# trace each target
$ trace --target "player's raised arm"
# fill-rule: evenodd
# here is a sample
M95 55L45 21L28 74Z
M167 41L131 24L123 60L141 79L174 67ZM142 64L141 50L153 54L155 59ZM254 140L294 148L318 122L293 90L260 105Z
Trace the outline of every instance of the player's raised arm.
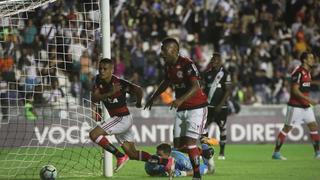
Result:
M170 84L170 81L168 80L163 80L160 84L156 91L155 91L147 102L144 108L145 109L149 108L148 109L150 110L153 104L154 99L157 97L163 92L167 89Z

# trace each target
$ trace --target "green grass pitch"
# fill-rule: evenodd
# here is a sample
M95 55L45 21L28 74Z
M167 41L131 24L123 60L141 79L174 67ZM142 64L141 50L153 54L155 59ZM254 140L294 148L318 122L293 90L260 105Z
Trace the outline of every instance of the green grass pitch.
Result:
M207 175L203 176L203 180L246 180L250 179L255 180L268 180L272 179L277 180L307 180L320 179L320 161L313 158L313 149L311 144L285 144L281 153L289 159L286 161L280 161L272 160L271 157L273 145L228 145L226 148L226 160L219 160L215 159L216 167L216 173L212 175ZM107 179L122 180L147 180L168 179L166 178L148 177L144 171L144 163L131 160L116 174L110 178L106 178L99 175L91 177L79 177L75 178L76 174L64 174L64 177L59 177L58 180L103 180ZM139 148L153 153L155 148L153 147L139 147ZM183 177L174 179L186 180L190 180L192 177ZM25 180L33 179L35 178L22 178ZM215 148L217 153L219 148Z

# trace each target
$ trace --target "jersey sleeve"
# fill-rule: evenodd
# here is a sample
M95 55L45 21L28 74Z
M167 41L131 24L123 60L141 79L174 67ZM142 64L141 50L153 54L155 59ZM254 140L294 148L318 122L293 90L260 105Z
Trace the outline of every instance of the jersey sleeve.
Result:
M294 83L299 84L301 80L301 72L297 71L293 73L291 77L291 83Z
M194 63L190 63L186 65L185 68L185 76L190 80L196 79L198 80L200 79L200 75L198 70L195 64Z
M132 85L129 81L122 79L120 79L120 83L122 91L124 91L128 93L130 92L130 87L131 89Z
M225 73L224 81L222 85L225 90L226 88L226 87L230 86L232 84L231 75L231 74L225 71L224 73Z

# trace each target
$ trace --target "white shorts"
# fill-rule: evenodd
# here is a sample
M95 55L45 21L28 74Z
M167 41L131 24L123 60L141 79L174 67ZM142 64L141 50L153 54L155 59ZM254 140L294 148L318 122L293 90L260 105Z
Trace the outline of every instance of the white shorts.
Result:
M287 125L291 126L303 124L305 123L308 124L316 121L315 118L314 112L312 107L304 108L299 107L287 106L287 109L286 118L284 123Z
M134 134L132 130L133 119L131 115L126 115L128 116L119 116L121 117L116 116L109 118L105 119L99 126L109 135L115 135L116 138L120 144L122 144L126 141L130 142L134 142Z
M202 107L204 108L200 108L191 110L178 111L176 115L174 127L174 138L183 137L185 136L190 138L199 139L204 130L204 127L206 123L207 119L207 114L208 112L207 107Z

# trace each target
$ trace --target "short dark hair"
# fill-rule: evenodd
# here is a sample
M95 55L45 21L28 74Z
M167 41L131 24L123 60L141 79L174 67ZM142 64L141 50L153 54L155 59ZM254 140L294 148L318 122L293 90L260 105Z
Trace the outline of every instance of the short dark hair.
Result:
M212 55L212 56L216 61L216 58L220 58L221 60L221 54L216 52L215 51Z
M112 60L108 58L104 58L100 60L99 64L109 64L113 65L114 64Z
M165 45L173 43L177 45L176 46L178 47L179 50L179 43L175 38L171 37L169 37L165 38L162 42L162 45Z
M161 144L157 146L157 150L161 150L162 151L166 154L170 154L172 150L171 147L171 145L167 143L161 143Z
M304 51L306 52L301 53L300 58L301 63L304 63L304 60L307 59L309 54L313 54L310 52Z

